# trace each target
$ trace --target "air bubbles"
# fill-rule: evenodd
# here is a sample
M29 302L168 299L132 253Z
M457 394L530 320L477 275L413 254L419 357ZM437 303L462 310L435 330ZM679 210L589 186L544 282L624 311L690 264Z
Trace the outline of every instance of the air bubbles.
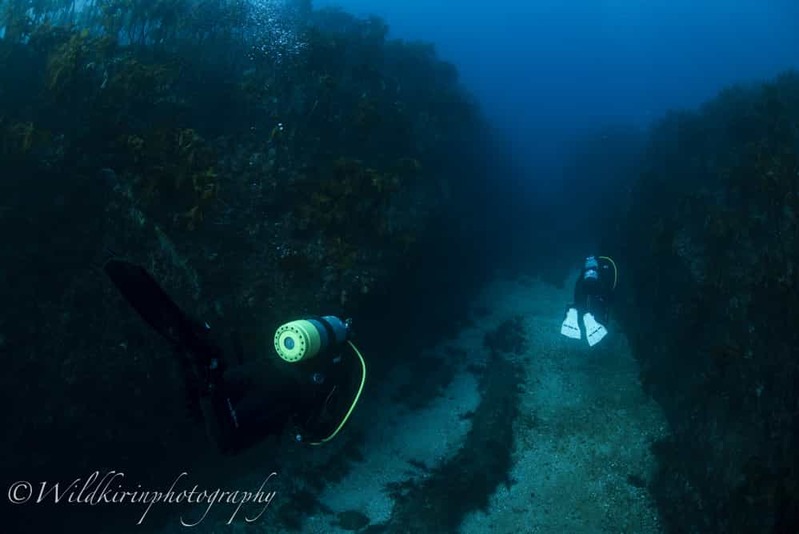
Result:
M301 30L303 23L303 15L297 6L296 0L250 0L249 22L252 44L250 60L268 59L278 64L286 58L299 54L306 46Z

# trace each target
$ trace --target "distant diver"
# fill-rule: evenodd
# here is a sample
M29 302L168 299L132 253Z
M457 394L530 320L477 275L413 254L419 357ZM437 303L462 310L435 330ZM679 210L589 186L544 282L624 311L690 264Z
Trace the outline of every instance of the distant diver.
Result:
M567 337L575 339L582 339L582 333L580 323L580 318L585 329L587 342L592 347L601 341L607 334L606 326L608 321L611 298L616 287L618 279L618 274L615 262L608 256L590 256L585 259L583 268L575 283L573 302L567 306L566 316L561 326L561 334Z
M169 342L182 363L187 387L204 418L212 437L222 452L233 453L255 444L266 436L280 434L286 427L291 428L295 441L317 445L333 439L346 423L361 396L366 376L366 366L363 357L351 340L351 323L332 316L316 317L288 322L276 330L273 347L279 358L243 363L230 358L213 338L208 324L196 321L183 312L143 267L114 257L104 264L104 270L121 294L146 322Z

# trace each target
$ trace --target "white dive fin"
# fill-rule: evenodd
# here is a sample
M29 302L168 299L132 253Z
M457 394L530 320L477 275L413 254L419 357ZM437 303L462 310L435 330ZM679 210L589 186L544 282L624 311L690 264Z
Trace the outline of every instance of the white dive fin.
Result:
M583 318L586 329L586 335L589 345L593 347L606 336L607 332L606 328L601 324L596 321L592 314L586 313Z
M567 337L575 339L581 339L581 332L578 321L578 314L576 309L572 308L568 310L567 315L562 324L561 329L561 334Z

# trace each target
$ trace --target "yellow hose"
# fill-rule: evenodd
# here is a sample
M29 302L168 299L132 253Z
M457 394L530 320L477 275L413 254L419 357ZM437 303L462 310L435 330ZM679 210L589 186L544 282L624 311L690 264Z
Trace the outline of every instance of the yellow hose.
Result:
M614 261L610 257L606 256L601 256L598 258L607 260L610 262L614 269L614 280L613 289L615 289L617 284L618 272L617 266L616 265Z
M345 425L354 409L361 395L366 379L366 366L365 361L362 355L355 345L351 341L347 341L361 362L362 370L361 382L357 392L349 409L335 430L327 437L316 442L310 442L311 445L318 445L326 443L334 438Z

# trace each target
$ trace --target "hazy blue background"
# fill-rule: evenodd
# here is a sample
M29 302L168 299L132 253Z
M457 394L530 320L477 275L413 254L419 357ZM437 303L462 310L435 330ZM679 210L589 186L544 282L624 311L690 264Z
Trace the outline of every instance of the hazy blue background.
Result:
M554 178L564 140L585 129L609 122L627 121L645 125L672 107L693 107L712 96L723 86L737 82L770 77L790 67L799 67L799 0L651 0L639 2L628 0L495 0L491 2L466 0L315 0L314 6L338 5L357 15L377 14L389 22L394 37L434 41L441 56L457 65L465 84L472 90L496 125L507 131L516 155L538 176Z

